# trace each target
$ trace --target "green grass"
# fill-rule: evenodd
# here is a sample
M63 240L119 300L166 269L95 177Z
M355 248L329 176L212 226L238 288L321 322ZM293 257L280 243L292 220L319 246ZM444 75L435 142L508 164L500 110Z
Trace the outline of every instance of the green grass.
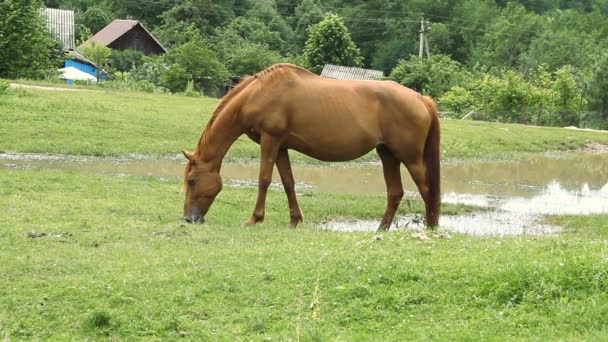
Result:
M381 241L373 238L376 233L340 233L315 230L314 224L330 217L378 218L385 203L381 196L354 196L305 193L299 197L308 222L297 229L289 229L284 193L271 190L268 202L268 222L249 228L240 225L249 215L255 200L255 190L229 187L222 192L204 225L185 225L178 219L183 196L178 181L163 181L153 178L123 177L65 172L0 169L0 242L0 337L12 340L170 340L181 338L192 340L558 340L605 340L608 336L608 231L602 228L605 221L591 219L577 225L578 229L559 237L535 238L479 238L455 235L450 239L417 240L410 232L388 232ZM49 234L38 238L27 237L29 232ZM594 231L592 240L584 231Z
M151 94L132 92L74 92L22 90L0 97L0 151L112 156L132 154L177 155L182 148L193 149L206 122L217 104L217 100L209 98L194 98L163 94ZM569 150L582 146L589 142L608 143L608 134L575 131L558 128L539 128L521 125L449 120L442 120L442 146L444 158L477 158L500 159L511 158L524 152L536 153L551 150ZM259 147L243 136L234 144L229 153L228 159L249 159L259 157ZM314 162L309 158L294 153L294 159L298 161ZM375 153L371 153L361 160L377 160Z
M202 225L185 225L181 219L183 196L180 180L117 176L75 172L0 168L0 340L293 340L343 340L354 341L381 340L608 340L608 232L606 215L547 217L546 222L565 227L562 235L550 237L481 238L458 235L421 241L411 232L389 232L376 239L376 233L339 233L318 230L315 225L329 219L379 219L385 207L385 197L332 194L304 191L298 195L306 222L297 229L288 229L289 215L284 193L270 190L265 224L252 227L241 226L252 212L257 192L252 188L225 187ZM86 93L21 90L0 96L0 151L112 156L135 154L159 155L176 154L182 148L192 148L217 101L213 99L137 93ZM608 134L490 123L443 120L443 156L450 158L513 158L521 154L573 149L590 142L608 143ZM231 150L229 159L258 158L258 146L242 138ZM402 202L399 214L423 211L420 201ZM445 205L444 214L464 213L476 208ZM300 155L295 160L312 162Z

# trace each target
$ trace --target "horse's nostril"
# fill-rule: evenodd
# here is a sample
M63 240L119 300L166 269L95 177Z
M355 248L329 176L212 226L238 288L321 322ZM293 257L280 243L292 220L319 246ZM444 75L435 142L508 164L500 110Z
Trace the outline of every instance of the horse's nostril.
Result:
M204 223L205 221L204 217L199 215L191 215L193 216L188 216L184 217L185 221L188 223Z

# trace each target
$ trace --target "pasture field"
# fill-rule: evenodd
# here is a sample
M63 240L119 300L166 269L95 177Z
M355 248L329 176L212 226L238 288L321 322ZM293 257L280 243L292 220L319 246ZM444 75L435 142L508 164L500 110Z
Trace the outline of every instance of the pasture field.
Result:
M193 149L205 124L217 103L217 99L131 92L71 92L28 90L19 89L0 97L0 151L112 156L132 154L177 155L182 148ZM591 142L608 143L608 134L567 130L560 128L540 128L528 126L471 121L442 120L442 154L444 158L469 158L510 159L524 152L538 152L575 149ZM242 136L228 152L228 160L254 159L259 156L259 147ZM312 159L294 153L293 159L301 162L316 163ZM373 152L359 160L379 160Z
M317 224L334 219L379 219L385 207L385 196L328 194L308 190L298 191L306 223L290 230L287 203L283 191L269 191L266 223L251 227L242 226L254 207L256 192L254 188L224 187L203 225L188 225L180 221L184 195L180 180L63 171L0 167L0 340L290 340L315 341L338 340L608 340L608 233L606 216L553 216L545 219L565 229L557 236L485 238L429 232L429 241L410 231L392 231L384 234L318 231ZM217 100L136 93L73 93L19 90L0 97L0 151L119 156L133 154L176 155L181 148L193 147ZM577 148L589 142L608 143L608 134L486 123L443 120L443 150L446 158L511 158L520 154ZM241 139L229 153L232 160L258 158L257 145ZM421 202L403 202L399 213L423 212ZM476 208L445 205L443 214L463 213ZM296 155L299 162L311 161Z
M568 225L569 229L558 237L483 238L454 235L449 238L433 237L428 241L419 240L413 232L388 232L379 240L374 233L345 233L318 231L313 224L329 218L353 217L360 218L379 217L384 205L383 196L356 196L304 193L299 196L307 221L297 229L289 229L286 201L282 192L270 191L267 222L251 228L239 224L247 219L255 199L255 190L229 187L222 192L203 225L185 225L178 219L183 198L178 181L64 172L63 171L0 170L0 275L0 338L7 340L138 340L171 340L182 337L188 340L470 340L605 340L608 336L608 233L605 228L605 216L551 218ZM447 212L458 212L461 208L448 208Z

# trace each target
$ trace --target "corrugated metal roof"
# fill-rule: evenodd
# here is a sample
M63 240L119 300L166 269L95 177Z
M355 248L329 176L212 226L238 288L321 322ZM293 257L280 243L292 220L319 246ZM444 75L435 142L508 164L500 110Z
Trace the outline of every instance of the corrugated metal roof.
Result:
M75 50L68 52L68 56L72 59L79 61L84 62L93 66L96 68L98 67L95 63L91 61L81 54L79 53Z
M116 19L104 28L89 39L96 42L107 46L119 38L130 30L139 24L166 53L166 49L160 43L142 24L135 20L130 20ZM85 45L88 41L87 42L81 45Z
M367 80L378 79L384 77L383 71L353 67L349 67L326 64L321 72L321 76L328 78L335 79L363 80Z
M64 49L68 50L72 50L75 48L74 19L74 12L70 10L66 10L50 8L43 8L42 12L46 19L47 26L49 30L55 37L59 41L63 44Z

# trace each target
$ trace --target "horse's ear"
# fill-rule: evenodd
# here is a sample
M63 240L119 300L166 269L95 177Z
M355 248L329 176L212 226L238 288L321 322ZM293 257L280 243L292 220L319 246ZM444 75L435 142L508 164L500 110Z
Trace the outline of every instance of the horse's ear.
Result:
M191 162L194 162L195 160L194 155L192 153L182 149L181 151L186 158Z

